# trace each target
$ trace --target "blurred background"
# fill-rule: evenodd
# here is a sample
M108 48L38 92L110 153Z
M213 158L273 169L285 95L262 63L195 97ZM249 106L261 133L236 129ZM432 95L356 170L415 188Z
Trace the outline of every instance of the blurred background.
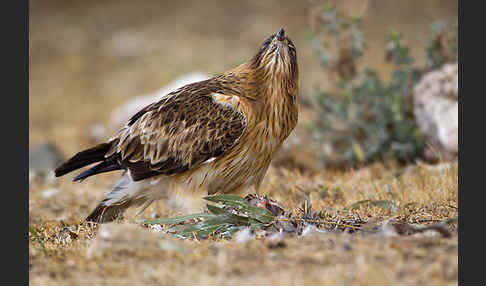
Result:
M458 125L457 0L332 0L327 1L265 0L227 1L205 0L158 1L148 0L93 1L30 0L29 109L29 278L32 285L188 285L276 284L281 285L385 285L457 285L457 226L452 227L458 214ZM76 172L54 179L53 169L75 153L108 139L133 113L179 86L219 74L251 58L266 38L283 27L296 45L299 68L299 122L274 159L259 190L295 214L301 209L318 211L327 220L354 225L366 224L367 229L353 237L347 229L344 234L325 231L324 235L302 235L295 239L238 243L200 240L192 244L159 235L150 236L146 229L135 225L149 219L172 217L182 214L164 199L156 201L139 216L135 207L125 213L126 224L107 224L102 235L96 236L95 225L82 223L122 172L113 172L93 177L80 183L72 183ZM407 231L391 231L391 221L414 224L414 230L433 222L445 227L446 219L451 222L453 237L434 237L428 232L411 236ZM370 231L383 221L380 232Z
M427 143L416 143L409 135L415 132L413 108L406 109L406 95L426 72L455 60L453 55L433 63L428 62L427 49L439 45L444 37L432 37L457 24L457 0L362 1L191 1L85 1L30 0L30 45L29 144L31 156L34 149L47 142L64 158L109 137L121 124L120 119L131 101L145 95L155 96L175 80L188 74L198 77L212 76L232 68L250 58L268 36L283 27L296 45L300 72L300 105L299 124L285 146L289 152L282 152L274 163L303 171L329 166L362 163L382 158L386 154L407 160L424 157L422 148ZM356 107L342 101L343 95L358 93L367 85L365 70L372 70L382 93L380 99L368 96L364 103L357 101L360 105L370 105L371 112L359 110L352 114L348 111ZM369 149L392 149L410 142L414 145L405 152L384 152ZM413 58L413 64L390 63L401 56ZM354 127L353 122L366 122L367 118L374 122L371 126ZM408 79L396 84L397 69ZM403 127L403 115L410 119L409 126ZM387 105L391 98L391 106L375 106L375 101ZM370 138L371 134L380 134L386 138ZM397 91L404 101L397 105ZM349 59L345 55L348 47L351 51ZM333 120L329 115L340 112L345 114L337 114ZM339 125L341 130L330 130ZM337 105L342 109L332 111ZM335 145L347 147L339 149ZM384 126L376 127L377 122Z

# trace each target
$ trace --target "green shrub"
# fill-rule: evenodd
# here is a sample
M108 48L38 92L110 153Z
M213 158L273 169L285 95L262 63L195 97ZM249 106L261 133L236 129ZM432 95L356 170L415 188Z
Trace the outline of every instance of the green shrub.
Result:
M427 58L426 66L421 68L414 67L415 59L410 55L409 48L403 43L401 34L390 30L387 36L388 41L385 51L386 61L394 66L390 81L383 81L372 67L366 67L358 70L356 61L363 56L366 45L362 34L362 20L356 16L346 19L339 17L335 8L331 6L325 6L320 16L323 29L317 34L310 34L310 43L318 58L322 67L328 72L338 76L333 87L326 91L320 91L316 96L319 110L319 114L311 129L315 138L327 146L321 155L323 165L353 165L357 163L366 163L392 157L406 162L423 155L424 139L413 119L412 113L405 99L414 85L425 71L437 68L448 61L457 60L457 31L455 37L448 37L454 44L450 44L453 52L445 53L447 45L443 43L445 30L445 24L434 24L433 34L425 50Z

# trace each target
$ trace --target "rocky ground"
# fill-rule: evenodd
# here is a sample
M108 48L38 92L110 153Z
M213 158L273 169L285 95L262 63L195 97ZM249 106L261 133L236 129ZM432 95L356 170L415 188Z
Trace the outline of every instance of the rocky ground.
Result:
M31 228L29 246L30 281L32 285L111 285L115 283L123 285L187 285L194 282L200 285L245 285L249 283L291 285L456 285L458 276L457 198L458 194L457 163L445 163L435 166L421 164L403 169L398 169L378 163L358 171L348 172L319 172L312 176L272 168L267 176L262 192L277 200L285 209L297 213L305 196L310 197L313 209L327 212L329 221L361 222L360 230L349 228L345 231L318 231L310 227L299 235L285 233L281 236L258 237L237 233L233 239L195 239L181 240L163 232L154 232L161 229L144 227L141 222L161 217L173 217L179 213L170 209L161 201L148 208L141 216L135 218L131 210L122 222L99 226L85 223L81 221L100 198L112 178L108 177L75 185L65 179L54 189L43 186L31 187L29 203ZM424 226L435 226L420 232Z
M72 4L62 1L30 1L30 52L29 141L32 172L29 187L29 278L31 285L206 285L249 285L253 284L304 285L456 285L458 277L458 242L457 231L458 201L458 162L444 160L434 165L418 162L405 167L389 160L346 171L320 168L308 146L307 124L316 116L311 97L316 87L326 88L326 79L305 38L314 1L247 1L235 4L217 1L167 2L145 1L143 6L130 1L77 1ZM130 209L122 222L100 226L81 222L120 174L105 174L74 184L70 175L59 179L52 178L49 166L111 135L117 109L135 96L155 93L179 76L192 72L215 74L230 68L248 58L266 37L283 26L294 41L299 54L301 99L299 124L281 153L274 161L264 181L261 193L275 200L287 211L298 213L303 201L309 200L314 210L323 212L327 222L356 223L356 228L342 227L333 232L331 223L321 230L310 227L298 235L259 236L241 232L232 239L211 238L181 240L163 232L164 228L143 226L145 220L180 215L163 200L155 203L136 218ZM419 61L429 23L436 19L455 20L458 8L439 0L422 2L420 9L383 4L379 1L368 1L364 7L361 1L348 1L341 7L350 13L361 13L368 22L365 29L372 50L361 64L381 64L387 24L403 31Z

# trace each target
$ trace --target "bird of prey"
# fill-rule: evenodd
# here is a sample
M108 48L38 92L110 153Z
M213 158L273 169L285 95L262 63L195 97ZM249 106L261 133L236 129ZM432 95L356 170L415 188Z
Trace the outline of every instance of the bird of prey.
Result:
M295 46L282 27L279 32L270 36L261 46L254 56L239 66L210 79L186 85L135 113L120 130L106 142L78 153L55 170L55 175L59 176L94 163L99 163L75 177L73 181L79 181L96 174L118 170L125 170L120 179L85 220L103 223L115 220L130 206L139 206L141 212L154 201L167 196L186 211L200 211L203 206L202 196L218 193L256 193L275 153L294 128L298 119L297 97L298 93L298 70Z

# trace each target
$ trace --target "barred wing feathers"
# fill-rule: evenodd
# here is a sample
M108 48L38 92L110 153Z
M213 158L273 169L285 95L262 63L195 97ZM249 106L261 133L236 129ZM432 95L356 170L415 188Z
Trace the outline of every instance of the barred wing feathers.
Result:
M222 93L218 89L207 87L200 82L186 87L169 95L158 102L148 106L133 116L129 121L127 125L111 138L112 146L105 156L107 160L115 158L121 166L128 168L133 179L137 181L156 175L162 174L169 175L182 172L198 166L206 161L221 155L235 145L246 127L246 121L244 115L233 105L219 102L214 98L214 93Z

